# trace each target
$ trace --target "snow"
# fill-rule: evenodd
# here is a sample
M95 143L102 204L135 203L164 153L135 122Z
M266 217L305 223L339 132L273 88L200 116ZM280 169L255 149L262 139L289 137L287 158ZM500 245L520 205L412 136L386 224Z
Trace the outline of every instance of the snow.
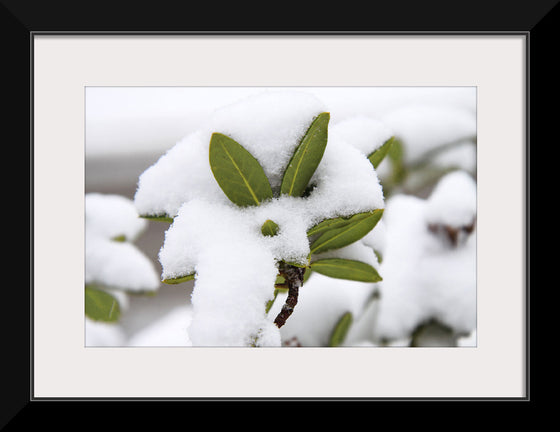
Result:
M110 239L124 235L127 241L134 241L147 227L147 221L138 217L136 209L130 200L120 195L95 193L88 193L85 197L85 219L89 234L95 232L96 236Z
M370 343L372 339L373 323L371 316L376 314L376 302L374 296L377 290L377 284L331 278L317 273L313 273L300 289L298 301L293 313L281 329L282 340L285 345L291 340L297 340L301 346L327 346L332 332L340 317L347 312L351 312L353 316L353 323L345 343ZM360 261L379 269L379 264L372 248L365 244L364 238L343 248L314 255L313 260L332 258L341 258ZM269 315L274 316L278 313L287 294L280 294L271 309ZM370 233L376 232L379 224Z
M128 199L117 195L92 193L85 196L85 283L99 285L106 288L116 288L131 291L155 291L159 286L159 280L153 264L143 252L130 242L138 237L145 228L147 222L139 218L132 201ZM114 238L125 235L125 241L115 241Z
M457 346L462 347L476 347L477 345L477 331L473 330L471 333L465 336L458 338L457 345Z
M126 336L120 325L116 323L109 323L94 321L86 317L85 320L85 346L91 347L112 346L123 346L126 341Z
M217 110L213 117L202 125L200 129L180 141L140 176L134 202L139 213L145 215L163 215L175 216L183 203L202 196L213 202L230 203L214 179L208 163L208 146L212 132L228 134L249 151L261 163L274 191L279 189L283 172L299 142L313 118L327 109L311 94L291 92L268 92L246 98L240 102ZM323 159L311 180L317 187L307 204L308 218L313 221L336 214L351 214L373 208L382 208L383 198L377 177L368 160L358 151L334 135L329 141ZM365 188L355 187L364 184L370 186Z
M386 247L383 251L383 261L379 269L384 281L380 282L381 297L375 331L378 338L397 339L405 338L423 321L434 318L459 333L470 332L476 327L476 229L455 247L451 247L445 240L428 229L428 224L435 220L449 223L472 222L477 210L472 201L476 183L464 173L454 172L442 178L435 190L427 200L405 195L396 195L387 201L384 216L386 228Z
M386 141L393 136L393 132L383 123L376 119L362 115L358 115L341 121L335 124L331 129L331 134L338 134L346 141L367 156L380 147Z
M188 336L187 329L192 318L192 307L186 303L176 306L170 310L162 317L148 325L133 335L127 342L127 346L144 347L160 347L183 346L193 346Z
M476 136L476 116L471 110L450 106L437 106L425 103L407 105L383 115L379 120L388 127L393 130L395 134L405 145L404 159L406 164L415 162L428 152L442 146L472 138Z
M286 342L295 338L303 347L311 347L328 346L330 337L339 319L347 312L351 312L355 318L360 316L368 300L374 293L376 284L330 278L317 273L313 273L299 291L298 302L292 314L281 329L282 341ZM286 294L281 294L276 299L269 315L275 316L279 311L285 299Z
M326 218L349 215L384 207L381 187L372 166L363 153L334 134L329 139L323 158L310 182L316 187L307 198L283 196L271 199L257 207L241 208L230 202L217 185L208 162L208 149L211 133L218 132L228 134L252 153L262 166L274 191L279 189L283 172L300 140L315 116L329 109L313 96L302 92L267 91L219 110L195 132L183 139L140 176L134 203L141 214L166 214L175 216L159 254L163 279L173 278L196 272L195 288L192 297L194 312L189 334L194 345L244 346L256 341L260 344L280 341L277 332L270 330L269 320L264 310L267 301L271 299L279 260L306 264L310 246L306 234L309 228ZM260 227L269 218L279 225L278 235L271 237L261 236ZM257 333L267 337L257 338Z
M266 323L264 307L272 293L277 271L272 253L265 248L265 238L257 233L257 227L250 224L241 212L230 206L199 200L192 200L183 206L165 236L165 241L159 255L165 278L180 276L196 270L195 288L192 295L193 317L188 334L194 345L227 346L247 346Z
M476 195L476 185L472 177L464 171L454 171L441 179L435 188L428 200L426 208L426 220L430 223L436 223L443 224L454 227L458 227L470 225L473 221L476 211L477 206Z
M477 156L476 146L472 142L467 140L462 142L458 142L455 146L448 148L444 151L441 151L436 154L431 161L433 166L443 168L451 167L469 172L476 172L477 162L476 158Z
M192 131L219 106L231 103L248 94L258 92L258 89L215 87L88 87L86 89L86 155L91 158L102 158L108 156L128 156L139 153L150 154L154 152L160 153L165 151L180 139Z

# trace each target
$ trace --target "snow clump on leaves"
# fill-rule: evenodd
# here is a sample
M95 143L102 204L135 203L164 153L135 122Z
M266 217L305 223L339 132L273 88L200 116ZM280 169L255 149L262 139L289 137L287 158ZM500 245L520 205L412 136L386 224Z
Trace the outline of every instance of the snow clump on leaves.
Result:
M304 92L282 91L267 91L218 110L197 130L180 141L140 176L134 202L138 212L145 217L172 221L159 254L163 279L169 281L196 278L192 297L193 313L188 335L194 345L235 346L261 345L281 345L279 329L273 325L265 310L267 302L273 298L275 281L280 260L303 266L309 264L310 242L307 231L325 219L351 216L384 208L384 201L381 186L366 153L349 142L344 134L328 130L328 142L323 152L317 152L317 166L307 170L309 177L303 184L298 176L310 159L299 150L316 122L336 121L336 113L329 113L327 107L315 97ZM218 182L225 179L218 169L241 172L236 180L247 193L245 197L225 195L230 191ZM235 156L221 151L225 163L212 154L212 145L236 150ZM252 169L254 177L244 176L242 164L261 166L264 174ZM274 221L274 235L263 235L262 226L268 221ZM326 127L317 126L318 133L326 134ZM379 144L373 143L369 153ZM246 198L255 202L244 204Z

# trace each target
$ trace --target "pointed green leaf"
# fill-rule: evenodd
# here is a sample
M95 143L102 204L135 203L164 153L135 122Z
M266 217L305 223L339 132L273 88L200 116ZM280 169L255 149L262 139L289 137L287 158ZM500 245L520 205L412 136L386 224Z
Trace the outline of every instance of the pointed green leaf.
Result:
M296 149L284 173L280 193L299 197L305 193L308 184L323 156L327 144L328 134L328 125L330 118L330 114L327 112L319 114L312 123Z
M404 160L404 156L405 150L403 142L399 139L395 139L392 144L389 150L388 155L390 161L392 165L392 170L391 181L395 184L399 184L403 181L407 174L407 169Z
M359 261L337 258L330 258L315 261L311 265L311 269L316 272L333 278L344 279L365 282L380 282L382 279L376 270L369 264Z
M381 162L385 157L388 153L396 137L391 137L382 145L377 149L371 153L368 157L374 168L377 168Z
M357 214L348 219L346 224L329 229L313 242L310 248L312 254L324 252L333 249L337 249L348 245L360 239L372 230L380 219L383 213L383 209L377 209L371 212Z
M275 236L278 232L279 227L278 226L275 222L271 220L266 220L268 221L265 221L261 228L261 233L265 236Z
M164 279L162 281L163 283L170 284L177 284L196 279L195 278L195 273L191 273L186 275L174 278Z
M351 325L353 321L353 316L351 312L347 312L341 317L335 326L329 340L329 347L337 347L341 345L344 341L346 337Z
M242 207L256 205L267 199L272 198L272 190L270 184L262 167L257 160L242 146L231 138L220 133L213 133L210 141L209 154L210 165L215 179L227 197L234 203Z
M117 299L107 292L99 289L87 286L85 288L85 315L89 318L93 320L107 322L114 322L118 321L121 312Z

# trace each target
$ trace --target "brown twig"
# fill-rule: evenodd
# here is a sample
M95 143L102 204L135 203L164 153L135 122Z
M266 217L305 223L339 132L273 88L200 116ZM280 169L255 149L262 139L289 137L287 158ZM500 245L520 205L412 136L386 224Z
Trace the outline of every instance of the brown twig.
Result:
M278 328L282 327L293 311L297 303L298 299L299 288L302 286L305 269L284 263L281 263L279 267L279 272L285 279L285 283L288 288L288 295L284 304L280 312L277 316L274 322Z

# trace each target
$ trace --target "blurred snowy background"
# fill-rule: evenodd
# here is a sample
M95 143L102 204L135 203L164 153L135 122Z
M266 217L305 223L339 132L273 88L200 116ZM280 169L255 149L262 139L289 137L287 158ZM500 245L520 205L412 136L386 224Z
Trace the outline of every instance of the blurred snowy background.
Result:
M407 262L411 268L418 256L435 247L433 241L439 236L465 247L446 256L445 260L435 259L428 263L427 274L414 276L417 282L431 287L418 298L399 290L397 278L382 273L391 294L385 296L391 304L383 309L372 303L348 335L348 343L353 345L432 346L468 346L476 344L476 308L475 227L469 228L476 212L476 87L300 87L295 89L313 94L328 106L331 116L331 126L357 118L368 118L391 130L402 144L402 155L397 165L384 160L377 171L385 192L387 207L383 220L395 221L393 225L380 227L398 238L421 230L425 243L415 245L416 250L399 240L391 242L395 247L385 249L387 273L397 266L400 280L407 279ZM86 96L85 193L118 195L133 200L139 176L182 138L192 132L216 109L250 95L282 88L238 87L87 87ZM105 324L86 320L86 345L92 346L189 346L186 330L189 319L189 299L194 285L192 281L174 285L159 284L151 295L127 294L118 324ZM284 329L287 340L297 333L299 326L306 328L307 333L298 342L311 346L324 345L325 331L313 325L313 302L304 303L305 295L314 296L312 288L305 294L303 288L300 295L300 317L295 313ZM161 271L158 255L169 223L149 221L133 243L150 260L157 276ZM357 297L344 299L328 287L336 283L361 284L357 282L331 281L323 284L322 298L331 290L334 310L356 310ZM454 218L453 212L445 209L446 203L460 209L461 217L468 220L441 220L447 214ZM432 213L432 221L425 227L419 227L414 214ZM450 172L462 172L448 181L435 192L436 184ZM372 335L373 321L378 319L380 332ZM447 284L455 279L454 288L438 288ZM374 292L383 296L384 287ZM435 318L446 325L434 325ZM395 322L401 316L408 319ZM442 272L441 264L447 261Z

